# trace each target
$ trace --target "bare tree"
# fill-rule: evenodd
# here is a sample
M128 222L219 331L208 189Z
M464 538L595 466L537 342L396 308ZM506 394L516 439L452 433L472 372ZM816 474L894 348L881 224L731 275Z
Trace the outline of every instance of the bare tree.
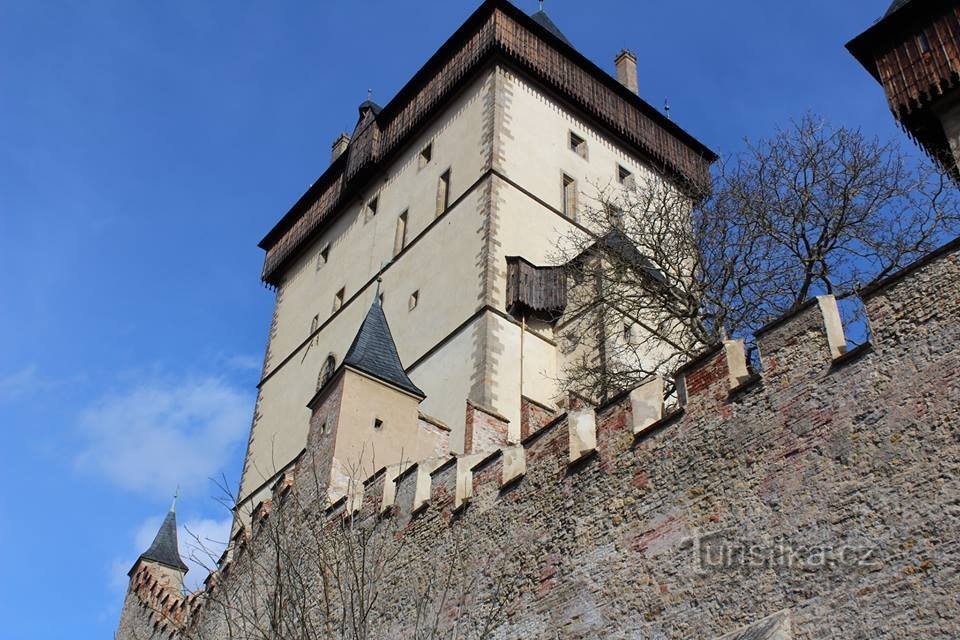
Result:
M409 541L404 519L396 514L379 514L377 509L354 511L349 502L335 515L328 513L326 485L315 465L310 463L289 490L280 493L276 503L255 512L250 532L236 535L222 558L212 542L193 536L193 558L211 571L208 586L195 595L195 609L188 618L175 621L183 640L309 640L328 639L361 640L375 637L448 638L487 639L505 615L516 586L513 576L504 570L506 548L490 536L491 547L465 545L455 527L432 533L429 545ZM170 616L170 612L159 606L155 613Z
M652 175L631 184L593 185L595 192L578 216L583 228L567 233L554 259L568 270L568 305L559 327L568 358L562 381L566 388L598 401L619 390L632 387L653 373L668 374L683 360L725 337L744 336L816 294L831 293L841 298L853 295L861 285L887 275L932 249L960 227L957 187L935 162L910 158L896 142L882 142L853 129L837 128L810 114L717 165L711 187Z

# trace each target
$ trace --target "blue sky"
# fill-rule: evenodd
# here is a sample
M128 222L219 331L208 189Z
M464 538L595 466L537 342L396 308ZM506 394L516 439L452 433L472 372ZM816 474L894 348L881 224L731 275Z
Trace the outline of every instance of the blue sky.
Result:
M229 518L208 478L223 473L235 483L240 468L273 297L258 281L262 256L255 243L325 168L334 136L352 127L368 88L384 104L473 10L477 2L270 2L167 0L161 2L0 0L0 252L5 268L0 271L0 481L1 616L7 638L112 638L128 567L152 538L177 484L182 486L179 518L202 536L220 537ZM624 45L638 52L640 93L658 108L669 97L672 118L718 152L730 152L810 109L834 121L886 137L899 136L879 88L842 46L884 12L884 0L777 2L547 0L547 11L578 49L606 69ZM533 12L537 2L525 0L519 6Z

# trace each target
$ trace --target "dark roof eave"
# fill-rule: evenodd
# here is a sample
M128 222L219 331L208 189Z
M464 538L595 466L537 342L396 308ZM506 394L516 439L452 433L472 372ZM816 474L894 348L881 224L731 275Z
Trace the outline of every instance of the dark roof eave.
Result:
M874 45L881 39L890 36L895 30L902 29L905 21L913 18L925 12L929 12L937 8L950 4L951 0L929 0L925 2L908 2L901 6L892 5L890 9L870 27L846 43L845 47L879 83L880 79L872 54Z

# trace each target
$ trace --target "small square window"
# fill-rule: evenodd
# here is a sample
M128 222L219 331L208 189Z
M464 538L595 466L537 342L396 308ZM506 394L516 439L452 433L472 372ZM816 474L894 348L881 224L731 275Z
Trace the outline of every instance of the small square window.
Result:
M415 290L410 296L408 304L410 312L417 307L419 299L419 290Z
M365 210L365 215L367 221L376 215L378 207L378 197L373 197L367 204Z
M420 169L424 168L432 159L432 142L425 147L421 151L419 155L418 164Z
M320 251L318 255L316 268L318 270L322 268L328 262L329 258L330 247L329 244L323 247Z
M333 313L335 313L342 308L345 296L345 289L341 288L335 295L333 306Z
M633 174L627 169L621 165L618 165L618 182L625 187L629 188L633 188L635 185L635 180Z
M382 430L384 424L383 420L379 418L375 418L373 424L374 431L375 430Z
M587 158L587 143L582 137L571 131L569 134L569 145L570 149L582 157Z

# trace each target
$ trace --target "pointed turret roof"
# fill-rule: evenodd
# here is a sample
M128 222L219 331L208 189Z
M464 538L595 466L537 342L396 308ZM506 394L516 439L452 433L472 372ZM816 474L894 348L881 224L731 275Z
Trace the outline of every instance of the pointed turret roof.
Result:
M910 4L911 0L894 0L884 15L884 17L888 16L892 14L907 5Z
M140 555L130 572L131 575L140 561L155 562L187 573L188 568L179 555L175 506L175 502L166 516L151 545L145 552Z
M377 295L343 361L343 365L362 372L417 396L422 398L427 397L408 377L402 365L390 330Z
M543 27L549 32L568 45L573 46L571 42L567 39L545 12L542 9L531 15L531 18L538 24Z

